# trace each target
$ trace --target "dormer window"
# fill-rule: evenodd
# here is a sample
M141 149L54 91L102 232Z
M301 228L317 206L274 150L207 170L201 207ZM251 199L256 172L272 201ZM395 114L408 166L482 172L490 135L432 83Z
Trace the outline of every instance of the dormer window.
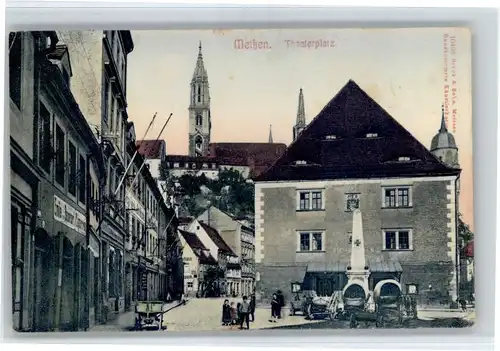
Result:
M179 168L179 163L174 163L173 167L174 165L174 168Z
M367 133L366 136L366 138L377 138L378 136L378 134L376 133Z
M208 166L205 162L202 167L204 168L208 168Z
M326 135L325 138L325 140L333 140L337 139L337 136L335 135Z
M411 160L411 158L407 156L402 156L398 158L398 161L401 162L406 162Z
M185 163L184 168L189 168L189 163Z
M193 163L192 165L192 169L195 169L196 167L196 163Z

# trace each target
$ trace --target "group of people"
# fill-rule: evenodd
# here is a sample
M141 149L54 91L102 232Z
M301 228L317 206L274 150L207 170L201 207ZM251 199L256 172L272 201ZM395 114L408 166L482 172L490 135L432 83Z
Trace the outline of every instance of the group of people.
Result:
M249 300L247 296L243 296L242 302L238 302L235 306L235 302L230 302L227 298L224 302L222 308L222 326L239 326L239 329L244 329L244 324L246 324L246 329L250 329L250 322L255 322L255 313L256 303L255 292L250 296ZM282 291L278 290L272 295L271 304L271 317L268 321L276 323L278 319L282 319L282 310L285 305L285 300Z
M242 325L246 324L246 329L250 329L250 322L255 322L255 307L256 303L255 294L252 294L249 300L247 296L243 296L242 302L238 302L235 307L235 302L230 302L226 299L223 304L222 309L222 325L225 326L231 326L231 327L239 325L239 329L244 329Z

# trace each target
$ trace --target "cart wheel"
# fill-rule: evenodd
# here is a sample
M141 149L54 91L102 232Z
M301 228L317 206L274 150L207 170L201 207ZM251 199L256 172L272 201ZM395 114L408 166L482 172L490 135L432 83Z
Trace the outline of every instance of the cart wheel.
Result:
M350 317L350 328L356 328L356 318L354 314L351 314Z

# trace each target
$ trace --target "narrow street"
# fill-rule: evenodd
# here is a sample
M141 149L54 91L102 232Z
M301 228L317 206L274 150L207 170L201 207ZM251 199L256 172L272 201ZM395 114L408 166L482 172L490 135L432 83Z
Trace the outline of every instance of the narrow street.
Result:
M239 331L238 327L221 326L221 308L224 298L210 298L208 299L194 299L188 300L186 305L175 308L165 314L164 326L166 326L168 331L225 331L230 330ZM337 329L348 328L348 323L343 321L317 320L307 320L302 316L289 316L287 308L283 311L284 318L275 323L269 322L270 310L262 307L257 309L255 314L256 320L250 324L250 329ZM418 313L419 319L410 323L409 328L464 327L471 326L475 316L475 310L464 312L453 310L423 310ZM135 316L133 312L126 312L111 324L95 326L91 331L129 331L133 330ZM169 309L178 303L173 303L165 306L165 309ZM374 327L368 324L369 328Z

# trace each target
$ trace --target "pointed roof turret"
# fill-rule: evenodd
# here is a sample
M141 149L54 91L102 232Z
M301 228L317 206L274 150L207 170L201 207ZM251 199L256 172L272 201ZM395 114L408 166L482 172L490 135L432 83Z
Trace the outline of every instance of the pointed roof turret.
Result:
M193 80L198 79L206 79L208 78L206 69L205 69L203 60L202 49L201 40L199 43L199 51L198 55L195 69L193 75Z
M439 131L440 133L447 132L447 130L445 118L444 109L444 105L442 105L442 111L441 122L441 126Z
M453 149L457 149L457 148L454 136L448 131L445 118L444 105L442 105L441 114L441 121L440 128L437 134L432 139L431 143L430 152L438 149L448 148Z
M300 126L302 127L306 125L305 117L305 113L304 100L303 91L301 87L300 89L299 96L298 109L297 113L296 126Z
M269 143L273 143L272 130L272 125L270 125L269 132L268 144Z

